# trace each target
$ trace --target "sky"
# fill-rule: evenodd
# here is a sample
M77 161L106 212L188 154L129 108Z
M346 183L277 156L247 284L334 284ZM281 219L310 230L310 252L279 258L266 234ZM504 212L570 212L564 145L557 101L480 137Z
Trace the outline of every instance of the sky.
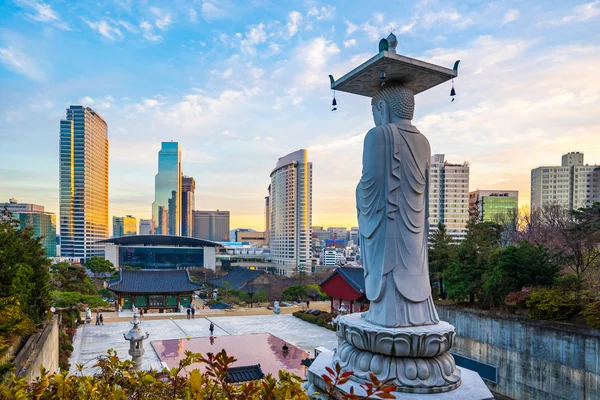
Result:
M586 163L600 165L600 1L477 1L433 0L370 2L364 1L270 1L266 0L74 1L1 0L0 5L0 201L11 199L44 205L47 210L58 213L58 144L60 120L70 105L85 105L97 111L109 124L109 216L130 214L142 219L151 216L158 151L163 140L180 142L184 173L196 179L196 209L218 209L231 211L231 226L264 229L264 199L277 158L306 147L313 165L313 225L356 227L355 188L360 177L363 136L373 125L369 98L337 92L338 111L332 112L329 73L337 79L378 53L378 41L392 30L398 36L398 53L450 68L460 58L459 76L455 80L456 100L450 103L450 81L416 96L415 125L429 139L433 153L443 153L450 162L470 162L470 189L519 190L521 206L529 203L530 169L543 165L559 165L563 152L584 151Z

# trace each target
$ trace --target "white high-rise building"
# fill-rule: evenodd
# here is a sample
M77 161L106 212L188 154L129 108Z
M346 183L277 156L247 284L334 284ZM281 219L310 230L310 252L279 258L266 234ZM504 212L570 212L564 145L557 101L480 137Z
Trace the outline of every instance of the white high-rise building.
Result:
M466 237L467 225L469 218L469 166L467 162L460 164L452 164L446 161L443 154L432 155L430 170L429 203L429 212L430 234L437 229L437 225L441 221L445 226L449 235L456 239L462 240Z
M588 207L594 203L600 201L600 165L584 165L584 154L580 152L570 152L562 156L561 166L542 166L531 170L531 211L550 205L559 205L570 210Z
M280 274L290 275L301 272L306 273L311 273L311 248L312 198L312 164L308 160L308 151L303 149L280 158L270 175L271 179L269 202L270 219L269 223L271 258L273 263L277 264Z
M102 117L89 107L71 106L66 111L66 119L60 121L60 228L61 256L85 260L95 256L104 256L104 244L97 242L109 238L108 193L108 151L107 125Z
M152 230L152 220L150 219L140 219L139 222L139 235L147 235L151 234Z

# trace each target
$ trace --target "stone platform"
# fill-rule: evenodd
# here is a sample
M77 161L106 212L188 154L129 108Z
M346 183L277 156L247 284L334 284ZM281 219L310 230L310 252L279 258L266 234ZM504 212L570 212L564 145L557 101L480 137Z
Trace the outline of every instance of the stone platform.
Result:
M407 400L494 400L494 397L483 381L476 372L458 367L461 374L461 384L457 389L447 392L427 394L396 392L391 393L398 399ZM334 354L332 353L321 353L312 364L308 371L307 376L308 383L307 392L312 395L315 391L323 391L326 386L321 376L327 373L325 367L332 367ZM337 388L344 393L349 393L352 386L356 395L364 397L365 393L358 382L350 380L349 382ZM313 398L320 398L316 396Z

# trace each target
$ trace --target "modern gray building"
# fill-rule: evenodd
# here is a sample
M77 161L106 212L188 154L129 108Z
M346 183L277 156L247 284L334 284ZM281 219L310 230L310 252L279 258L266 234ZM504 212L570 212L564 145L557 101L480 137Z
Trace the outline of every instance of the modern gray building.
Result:
M181 158L181 150L178 142L162 142L161 149L158 154L158 172L155 177L155 200L152 205L153 233L165 235L181 235L181 195L182 181Z
M140 219L139 222L139 235L148 235L152 233L152 220L150 219Z
M429 215L430 233L436 230L439 222L442 222L445 226L449 235L456 239L460 240L465 238L467 231L467 225L469 218L469 164L465 162L458 164L446 162L444 154L437 154L432 156L430 167L429 206Z
M34 237L41 237L41 243L46 253L46 257L56 257L57 254L56 249L57 245L56 228L56 218L54 213L46 212L44 206L26 203L20 203L15 199L10 199L8 203L0 203L0 212L4 209L11 213L11 217L19 222L19 229L27 227L32 229Z
M531 170L531 210L539 209L545 206L557 205L570 210L589 207L600 200L600 165L584 165L584 152L569 152L562 156L561 166L542 166Z
M215 241L230 241L230 211L203 211L195 210L193 213L193 232L192 237L200 239Z
M181 236L191 237L193 232L193 211L195 207L195 181L193 177L184 176L182 179L181 220Z
M109 237L108 194L108 151L107 124L101 116L89 107L72 106L66 110L66 119L60 121L60 222L61 256L85 260L95 256L103 256L105 247L97 242Z

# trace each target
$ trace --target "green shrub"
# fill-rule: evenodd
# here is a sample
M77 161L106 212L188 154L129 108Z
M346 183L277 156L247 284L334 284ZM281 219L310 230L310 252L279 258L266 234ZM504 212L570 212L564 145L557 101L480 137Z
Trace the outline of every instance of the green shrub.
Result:
M291 314L294 316L308 322L315 324L324 328L329 329L335 331L336 329L335 324L333 325L330 324L334 317L334 315L330 313L326 312L321 312L318 316L310 314L304 313L304 311L298 311Z
M600 329L600 300L587 304L584 308L581 314L586 318L586 323L593 328Z
M76 306L79 304L88 304L89 308L104 307L108 306L107 302L103 301L101 297L97 295L88 295L75 292L52 291L53 304L57 307L71 307Z
M578 303L575 293L566 291L559 287L552 287L550 288L540 288L530 294L526 304L529 309L529 316L536 319L561 321L569 319L576 311L578 307Z

